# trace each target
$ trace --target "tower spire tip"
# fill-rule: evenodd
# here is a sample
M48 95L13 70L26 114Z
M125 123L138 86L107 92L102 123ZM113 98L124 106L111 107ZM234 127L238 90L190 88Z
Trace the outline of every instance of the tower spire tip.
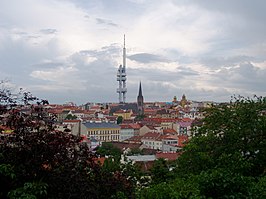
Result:
M124 49L125 47L125 33L124 35Z

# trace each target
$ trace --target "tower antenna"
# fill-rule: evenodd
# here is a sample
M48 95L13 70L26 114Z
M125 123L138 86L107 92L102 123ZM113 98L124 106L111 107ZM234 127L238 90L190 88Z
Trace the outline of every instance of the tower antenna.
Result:
M124 35L124 49L125 47L125 33Z
M117 81L119 82L119 86L117 90L117 92L119 95L119 103L120 103L124 104L125 102L127 89L126 86L126 56L125 39L125 33L124 35L124 39L123 56L123 65L120 65L118 69L117 76Z

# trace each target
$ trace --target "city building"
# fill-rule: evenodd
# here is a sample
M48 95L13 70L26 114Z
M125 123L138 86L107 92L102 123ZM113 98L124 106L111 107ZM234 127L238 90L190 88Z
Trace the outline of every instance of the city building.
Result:
M135 132L133 127L129 124L120 124L121 129L120 132L120 141L123 141L130 138L134 136Z
M130 119L133 113L134 112L130 109L128 110L124 110L120 109L121 110L117 110L117 111L113 113L113 117L114 116L120 117L119 116L123 117L123 119Z
M89 138L93 138L101 142L119 141L120 137L120 133L121 127L118 125L113 123L99 122L84 122L86 123L81 123L74 125L72 129L72 133L75 135L85 135Z

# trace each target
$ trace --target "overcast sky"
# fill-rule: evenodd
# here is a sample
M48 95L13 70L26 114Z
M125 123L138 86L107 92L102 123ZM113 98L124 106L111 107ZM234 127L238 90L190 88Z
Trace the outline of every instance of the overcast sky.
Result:
M228 101L233 94L246 96L259 95L266 96L266 0L142 0L0 0L0 80L8 79L13 86L26 89L41 98L47 99L52 103L61 103L72 101L78 104L89 102L118 102L118 95L116 91L118 84L116 80L117 68L122 62L123 34L126 34L127 62L127 102L135 102L138 91L139 82L142 82L144 101L171 101L175 95L179 100L184 93L190 100Z

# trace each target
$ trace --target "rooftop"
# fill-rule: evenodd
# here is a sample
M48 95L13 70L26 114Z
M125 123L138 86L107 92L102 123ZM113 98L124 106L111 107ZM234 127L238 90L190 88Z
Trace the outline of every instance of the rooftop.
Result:
M87 122L82 124L84 125L88 128L120 128L120 126L116 124L112 123L100 122L95 123L97 122Z

